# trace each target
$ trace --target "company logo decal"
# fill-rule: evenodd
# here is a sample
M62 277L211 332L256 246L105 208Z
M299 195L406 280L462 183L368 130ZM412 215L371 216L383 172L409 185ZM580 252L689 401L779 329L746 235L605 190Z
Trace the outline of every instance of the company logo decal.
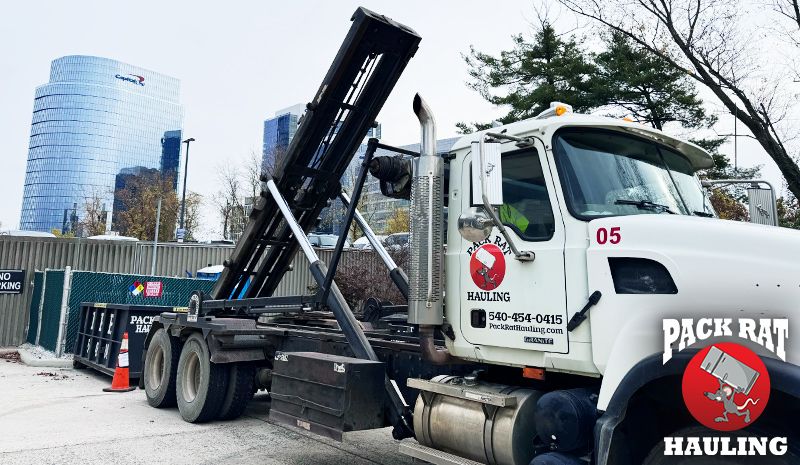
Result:
M717 343L702 350L692 358L684 373L682 385L683 397L687 407L694 418L706 427L719 431L734 431L742 429L756 420L764 410L768 402L770 393L770 379L766 368L761 360L754 352L743 346L735 343Z
M145 77L133 74L124 75L116 74L115 78L135 84L142 86L144 86Z
M470 274L475 285L484 290L489 291L496 289L502 282L505 276L506 270L506 264L503 251L496 244L484 244L475 250L472 254L470 260Z
M788 335L788 319L712 318L695 319L667 319L663 320L664 344L663 364L672 358L674 344L681 351L699 342L713 338L715 342L703 348L691 358L684 371L681 388L684 403L694 419L709 430L709 436L664 437L664 456L700 455L713 456L761 455L785 455L788 449L787 437L735 436L731 437L725 433L742 430L750 426L762 415L769 401L771 389L770 377L765 365L759 356L747 347L731 340L751 341L785 361Z

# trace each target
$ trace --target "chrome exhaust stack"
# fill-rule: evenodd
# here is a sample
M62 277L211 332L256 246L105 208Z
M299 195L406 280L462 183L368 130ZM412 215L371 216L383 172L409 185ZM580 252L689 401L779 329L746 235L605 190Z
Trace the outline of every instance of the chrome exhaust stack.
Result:
M409 279L408 322L421 325L439 325L443 323L443 294L442 290L443 258L443 159L436 154L436 130L434 118L430 108L418 94L414 97L413 108L419 120L421 128L421 139L420 156L414 160L410 215L410 266L408 272Z

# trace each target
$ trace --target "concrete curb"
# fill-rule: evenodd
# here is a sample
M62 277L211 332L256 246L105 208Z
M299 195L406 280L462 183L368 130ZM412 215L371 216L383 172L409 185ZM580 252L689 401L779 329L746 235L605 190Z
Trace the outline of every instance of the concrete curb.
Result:
M24 349L20 348L14 349L19 352L20 360L25 364L29 366L39 367L60 368L73 368L73 359L62 359L52 358L40 359L34 356Z
M16 347L0 347L0 355L6 355L10 353L18 352L18 348Z

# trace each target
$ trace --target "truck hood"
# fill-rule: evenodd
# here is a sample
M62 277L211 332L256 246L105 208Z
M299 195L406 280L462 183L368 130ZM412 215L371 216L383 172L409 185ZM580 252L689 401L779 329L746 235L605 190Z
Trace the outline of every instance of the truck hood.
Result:
M800 364L800 344L792 344L791 340L800 328L800 231L783 228L715 219L664 214L604 218L591 221L588 226L589 243L587 261L589 291L601 290L602 298L590 313L593 361L605 378L600 397L599 408L606 406L616 386L633 366L644 358L664 351L663 320L667 318L692 319L722 317L735 318L789 318L789 338L786 361L793 364ZM663 264L673 279L678 292L674 294L616 294L609 267L609 257L635 257L653 260ZM745 343L762 356L777 357L753 343ZM695 345L701 347L711 343L707 341Z
M605 268L602 278L613 288L608 269L608 257L641 257L658 261L668 269L681 295L706 302L713 307L727 310L751 308L758 311L797 310L800 296L800 231L791 229L725 220L663 214L659 215L639 215L598 219L589 223L590 246L587 254L591 269L598 271ZM619 228L619 242L613 245L610 240L603 244L598 244L598 230L602 229ZM590 282L599 274L590 272Z

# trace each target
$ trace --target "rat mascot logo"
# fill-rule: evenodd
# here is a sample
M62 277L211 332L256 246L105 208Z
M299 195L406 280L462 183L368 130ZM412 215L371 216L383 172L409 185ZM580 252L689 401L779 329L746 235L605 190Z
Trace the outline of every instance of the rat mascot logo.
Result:
M471 255L470 262L470 274L474 283L483 290L490 291L495 289L500 286L504 278L506 270L506 264L503 251L496 244L485 244L480 247Z
M768 402L770 394L770 379L765 365L756 354L744 346L734 343L717 343L702 350L692 358L683 375L682 390L685 403L693 417L706 427L719 431L734 431L742 429L751 424L762 414Z

